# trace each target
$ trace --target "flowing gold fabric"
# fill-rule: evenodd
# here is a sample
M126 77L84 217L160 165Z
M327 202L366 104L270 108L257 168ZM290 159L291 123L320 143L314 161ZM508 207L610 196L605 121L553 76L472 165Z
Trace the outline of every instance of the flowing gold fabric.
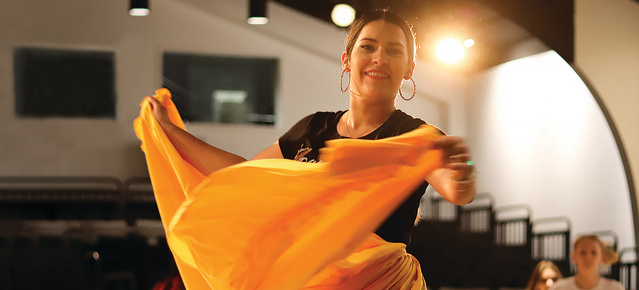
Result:
M244 162L204 176L181 157L158 124L147 101L143 101L140 117L134 121L135 131L142 144L161 217L166 231L168 243L174 255L184 282L189 289L426 289L418 261L406 251L403 243L389 243L372 233L423 180L423 176L439 166L440 152L432 149L432 143L439 133L433 127L423 126L406 134L381 140L331 140L321 152L322 163L306 163L283 159L269 159ZM172 123L185 128L167 89L159 89L154 96L167 107Z

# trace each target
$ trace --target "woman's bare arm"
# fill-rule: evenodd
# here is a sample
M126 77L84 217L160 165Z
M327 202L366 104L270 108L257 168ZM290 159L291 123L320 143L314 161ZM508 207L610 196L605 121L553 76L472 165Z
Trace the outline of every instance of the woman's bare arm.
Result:
M153 112L161 126L164 130L167 136L178 152L182 157L199 171L206 175L223 168L245 161L247 160L242 157L224 150L215 147L199 139L188 132L173 124L170 120L166 109L159 101L152 97L147 97L151 105Z
M252 160L265 159L282 159L284 158L282 154L281 150L279 146L279 143L276 142L276 143L268 147L254 157L253 156Z

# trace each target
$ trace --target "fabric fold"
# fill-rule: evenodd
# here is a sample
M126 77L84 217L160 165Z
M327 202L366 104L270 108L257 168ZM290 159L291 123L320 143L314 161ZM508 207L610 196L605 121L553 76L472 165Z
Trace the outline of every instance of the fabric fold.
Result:
M378 140L331 140L320 153L323 163L306 163L282 159L248 161L215 172L205 177L184 160L170 142L155 119L147 101L143 101L140 117L135 120L135 130L146 156L149 172L169 244L186 285L190 289L426 289L416 258L406 253L404 244L387 242L372 233L407 197L422 182L425 175L440 166L440 152L431 148L440 131L428 125L399 136ZM167 90L159 89L154 96L168 108L173 123L185 128Z

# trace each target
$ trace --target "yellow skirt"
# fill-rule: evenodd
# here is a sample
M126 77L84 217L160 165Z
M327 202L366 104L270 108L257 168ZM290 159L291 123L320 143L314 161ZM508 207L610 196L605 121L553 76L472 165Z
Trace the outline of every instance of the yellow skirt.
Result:
M378 140L330 140L321 152L322 163L306 163L283 159L268 159L243 162L205 176L182 159L157 122L147 101L143 101L140 117L134 121L135 131L142 144L157 202L169 244L187 289L426 289L418 261L405 251L406 244L387 242L372 232L423 182L423 176L440 166L441 152L432 149L432 143L439 134L435 128L424 126L400 136ZM154 96L167 107L172 123L185 128L167 89L159 89Z

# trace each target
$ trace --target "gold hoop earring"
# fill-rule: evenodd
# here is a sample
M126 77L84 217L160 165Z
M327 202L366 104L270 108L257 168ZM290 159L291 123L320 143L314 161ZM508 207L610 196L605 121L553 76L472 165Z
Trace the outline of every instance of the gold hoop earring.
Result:
M343 77L346 70L344 69L341 74L340 79L340 89L342 92L346 92L347 91L350 84L350 78L349 76L348 79L347 87L343 89ZM349 75L350 76L350 72Z
M401 91L401 87L400 86L399 93L402 99L404 99L406 101L410 101L415 96L416 90L416 86L415 82L412 78L411 76L410 80L412 81L414 89L413 92L412 96L409 98L405 98L402 93Z

